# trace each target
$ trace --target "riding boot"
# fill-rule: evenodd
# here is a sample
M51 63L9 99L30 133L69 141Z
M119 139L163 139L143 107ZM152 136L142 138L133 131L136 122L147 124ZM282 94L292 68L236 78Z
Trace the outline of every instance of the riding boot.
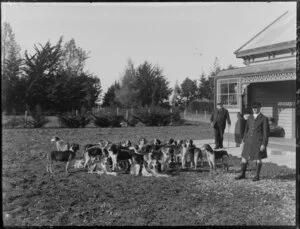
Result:
M245 179L245 175L247 167L247 163L241 163L241 174L239 176L235 177L236 180L243 179Z
M259 181L259 177L262 165L262 163L257 163L256 170L256 174L252 181Z

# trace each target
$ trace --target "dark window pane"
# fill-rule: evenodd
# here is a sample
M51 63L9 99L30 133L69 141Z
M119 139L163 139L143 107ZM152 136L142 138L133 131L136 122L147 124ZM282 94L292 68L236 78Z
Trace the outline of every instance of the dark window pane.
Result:
M221 84L220 87L220 93L223 94L227 94L228 92L228 84L227 83L225 84Z
M232 105L237 105L237 95L229 95L229 104Z
M221 95L220 97L222 102L224 103L222 104L226 104L224 105L228 104L228 95Z
M237 83L230 83L229 86L229 93L237 93Z

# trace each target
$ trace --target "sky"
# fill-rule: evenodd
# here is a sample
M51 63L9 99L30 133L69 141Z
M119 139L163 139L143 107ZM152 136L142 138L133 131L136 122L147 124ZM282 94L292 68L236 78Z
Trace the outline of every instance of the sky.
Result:
M90 53L84 69L100 77L103 93L117 80L121 78L129 58L133 61L135 68L146 61L163 69L163 74L169 82L169 87L174 88L176 81L181 84L187 76L193 80L200 78L202 72L208 74L212 67L216 56L222 68L232 65L239 67L244 66L242 60L235 57L234 52L254 36L286 11L291 10L296 10L296 2L230 2L224 3L220 2L210 3L205 2L175 3L53 3L1 3L1 20L11 24L17 42L21 47L22 54L27 50L31 55L35 44L44 44L49 40L54 46L62 35L64 43L73 38L78 46Z

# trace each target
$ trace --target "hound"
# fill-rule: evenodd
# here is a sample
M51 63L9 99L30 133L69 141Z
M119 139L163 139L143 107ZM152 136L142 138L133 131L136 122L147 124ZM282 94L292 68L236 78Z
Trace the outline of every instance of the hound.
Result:
M131 148L129 147L123 146L120 144L113 144L108 147L108 154L112 161L112 170L114 171L117 167L118 163L121 162L121 161L126 163L126 166L129 166L129 164L132 164L132 156L133 151L129 149ZM131 145L130 141L125 144L130 145ZM127 168L126 169L127 171Z
M196 171L197 167L198 161L200 158L202 167L203 165L202 156L202 152L200 148L198 148L193 144L193 140L189 139L185 141L182 147L182 158L181 156L182 162L182 168L184 169L186 165L187 157L189 157L191 161L192 166Z
M74 167L74 168L79 169L84 168L84 164L85 160L83 159L79 159L81 160L75 160Z
M90 148L103 148L107 147L110 143L110 142L102 140L98 143L94 144L86 144L84 147L84 151L85 151Z
M167 177L168 175L158 173L158 165L159 161L163 166L164 162L164 153L160 150L155 150L154 147L156 146L147 144L140 148L139 147L139 146L134 147L130 147L130 149L134 150L135 154L144 156L143 157L144 162L144 166L146 163L145 169L149 170L151 174L152 174L157 177ZM140 167L140 172L142 172L143 166L141 169Z
M116 176L118 174L114 172L109 172L107 169L107 159L108 157L104 155L101 155L96 157L95 162L92 166L89 167L88 173L96 173L100 175L104 174Z
M168 141L172 143L170 145L171 149L171 152L170 150L171 156L171 161L177 163L181 162L182 160L182 155L183 145L184 141L182 140L180 140L174 141L172 138L171 141Z
M210 172L216 172L216 161L220 159L222 160L223 168L224 171L226 167L226 171L228 172L229 167L228 162L229 156L227 151L225 150L213 150L209 144L204 144L202 148L200 149L204 152L206 152L207 159L209 163L210 168Z
M76 151L79 150L79 145L77 144L72 144L69 150L63 151L52 151L47 154L47 164L46 168L47 172L52 173L53 173L52 166L53 168L53 162L55 161L66 162L66 166L65 170L67 174L68 172L69 163L74 160L76 155Z
M57 151L66 151L70 149L70 144L63 141L63 140L58 137L53 137L51 140L51 142L55 142L56 143Z
M105 147L101 148L100 149L100 145L99 147L91 147L86 149L84 153L85 162L84 164L84 168L86 168L86 167L88 163L88 162L93 161L95 160L97 156L104 156L108 157L108 152L106 148Z
M140 149L147 144L147 140L144 138L140 138L138 141L138 148Z

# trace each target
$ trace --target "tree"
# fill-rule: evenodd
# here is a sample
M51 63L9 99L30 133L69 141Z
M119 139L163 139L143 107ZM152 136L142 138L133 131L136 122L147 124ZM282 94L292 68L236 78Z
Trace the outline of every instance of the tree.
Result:
M80 75L83 71L85 65L85 61L89 58L88 55L90 53L85 52L82 48L76 46L75 40L72 38L70 41L65 44L62 53L62 65L63 69L75 75Z
M10 56L12 55L18 59L21 57L20 54L21 49L20 47L15 40L15 34L14 34L11 26L8 22L4 22L3 25L3 27L1 35L1 60L2 68L3 70L3 65L5 61L6 60L11 59Z
M173 95L171 100L171 104L176 106L181 105L182 101L180 94L181 94L181 89L178 84L178 81L176 81L173 91Z
M116 82L114 84L109 87L105 95L104 94L103 102L102 106L105 107L117 106L121 106L120 101L119 103L116 99L116 90L119 90L120 88L120 84Z
M131 59L129 58L127 62L127 66L125 68L123 76L121 78L119 88L116 88L115 93L115 99L117 103L122 105L124 107L134 107L138 105L138 94L139 90L135 88L136 80L136 71L134 67L134 65Z
M6 113L11 113L13 109L15 109L17 105L17 97L16 99L18 93L15 89L16 85L19 84L20 75L21 71L20 70L22 63L20 52L20 47L15 40L15 36L9 23L5 22L4 21L1 39L1 65L2 85L2 89L1 93L2 97L2 110L8 112Z
M207 95L207 99L212 100L214 99L214 80L217 75L221 70L221 67L218 58L216 57L214 61L213 65L210 71L210 73L208 77L209 84L207 85L208 87Z
M183 97L186 102L186 106L188 105L190 101L196 98L197 90L197 84L195 80L194 81L190 79L187 77L183 82L181 85L181 95L182 99Z
M163 101L168 99L172 91L168 86L169 82L165 78L161 69L157 66L153 66L146 61L139 66L136 72L136 82L135 87L138 91L139 104L142 106L155 106L163 103Z
M229 64L226 70L230 70L238 68L237 67L230 64L230 66Z
M200 82L200 84L198 88L199 93L198 91L199 97L201 99L207 99L211 100L212 96L210 95L212 95L212 91L210 78L207 78L204 72L201 75Z
M162 105L169 97L172 91L168 86L169 82L168 83L163 74L163 70L157 66L154 66L146 61L142 64L135 70L133 63L129 58L127 65L125 69L124 74L120 81L120 88L115 91L116 100L121 103L123 107L152 106Z
M34 108L37 104L40 104L43 110L45 108L47 99L47 92L51 86L51 77L61 70L62 48L61 50L62 36L56 45L52 46L49 40L44 46L40 44L40 47L34 46L35 54L30 56L25 50L25 61L23 70L26 77L27 85L26 96L26 105L30 110Z

